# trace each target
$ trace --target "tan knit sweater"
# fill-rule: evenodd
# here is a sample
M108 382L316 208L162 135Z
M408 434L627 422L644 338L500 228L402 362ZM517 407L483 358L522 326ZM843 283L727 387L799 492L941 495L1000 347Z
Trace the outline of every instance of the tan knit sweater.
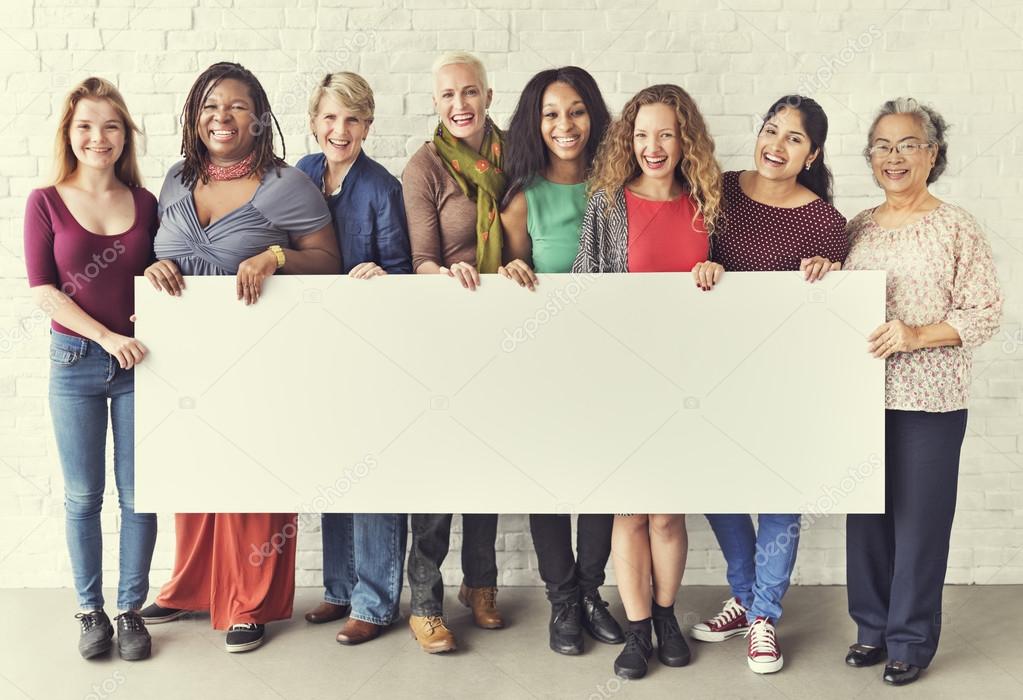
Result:
M410 158L402 174L403 193L411 246L413 271L428 260L444 267L458 262L476 263L477 234L476 230L477 206L475 202L467 198L445 167L432 143L427 142Z

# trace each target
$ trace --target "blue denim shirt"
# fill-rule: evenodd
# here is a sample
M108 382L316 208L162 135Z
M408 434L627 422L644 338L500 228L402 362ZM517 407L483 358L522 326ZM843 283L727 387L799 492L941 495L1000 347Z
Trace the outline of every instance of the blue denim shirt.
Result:
M357 264L373 261L390 274L412 273L411 256L407 223L400 182L381 165L367 156L365 152L361 152L343 180L341 192L327 198L342 257L343 270L346 275ZM305 155L295 166L307 175L322 192L326 158L322 153Z

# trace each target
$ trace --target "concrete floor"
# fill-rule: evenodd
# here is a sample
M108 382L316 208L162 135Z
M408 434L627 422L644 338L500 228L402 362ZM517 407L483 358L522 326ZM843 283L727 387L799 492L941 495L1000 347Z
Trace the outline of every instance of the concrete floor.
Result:
M670 669L653 662L648 677L640 681L621 682L613 675L612 662L619 649L588 640L584 656L560 657L547 649L546 627L549 609L540 588L502 588L498 601L510 624L504 631L488 631L472 628L467 610L456 604L454 591L448 591L449 623L458 637L460 651L431 658L410 638L404 619L373 643L351 648L338 646L333 637L341 623L318 626L306 624L300 615L319 600L319 589L299 589L293 622L271 624L265 647L244 655L223 652L223 634L212 630L205 615L153 627L154 655L149 661L130 663L113 656L87 662L77 656L77 625L72 594L67 590L0 590L6 631L0 637L0 699L144 700L153 698L218 699L457 698L601 698L757 698L838 700L873 697L1023 699L1023 661L1015 634L1023 611L1023 586L947 587L944 632L938 656L920 681L904 688L888 688L880 679L881 667L855 670L841 663L853 635L843 587L792 587L786 598L786 616L778 631L787 664L781 673L760 677L747 670L741 637L714 646L691 641L695 659L688 668ZM684 587L677 606L684 628L716 609L728 593L723 587ZM625 618L614 587L604 591L619 619Z

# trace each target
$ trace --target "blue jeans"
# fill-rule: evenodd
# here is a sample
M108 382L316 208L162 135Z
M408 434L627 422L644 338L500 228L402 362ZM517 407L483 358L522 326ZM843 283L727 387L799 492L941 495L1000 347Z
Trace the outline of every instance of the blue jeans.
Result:
M751 621L758 616L767 617L776 623L782 615L781 601L789 586L795 562L801 527L799 514L759 514L756 533L750 516L745 514L706 515L727 562L727 577L732 593L747 610L747 617Z
M326 513L322 517L324 600L337 605L351 605L351 617L378 625L388 626L397 618L403 579L403 571L408 523L407 515L387 514L346 514Z
M157 533L156 515L134 513L134 376L132 370L122 370L115 359L93 341L51 331L49 401L64 481L67 541L79 605L84 610L100 609L104 604L102 589L102 538L101 519L106 473L105 459L108 407L112 426L114 453L114 471L120 507L119 575L117 605L120 610L140 609L148 596L150 566Z

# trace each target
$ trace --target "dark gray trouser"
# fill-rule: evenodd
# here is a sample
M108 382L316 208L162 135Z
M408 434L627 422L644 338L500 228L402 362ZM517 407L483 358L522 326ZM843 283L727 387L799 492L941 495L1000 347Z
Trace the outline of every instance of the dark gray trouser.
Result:
M440 568L448 552L452 514L412 514L411 519L412 538L408 562L408 578L410 589L412 614L418 616L443 615L443 581ZM463 580L467 586L475 588L497 586L497 567L495 550L498 516L494 514L462 514L463 532L461 553Z
M944 413L886 410L886 512L882 515L847 515L847 576L849 613L858 626L858 643L888 648L888 658L926 668L936 652L941 628L941 601L949 549L949 542L956 501L960 451L965 433L967 414L966 409Z

